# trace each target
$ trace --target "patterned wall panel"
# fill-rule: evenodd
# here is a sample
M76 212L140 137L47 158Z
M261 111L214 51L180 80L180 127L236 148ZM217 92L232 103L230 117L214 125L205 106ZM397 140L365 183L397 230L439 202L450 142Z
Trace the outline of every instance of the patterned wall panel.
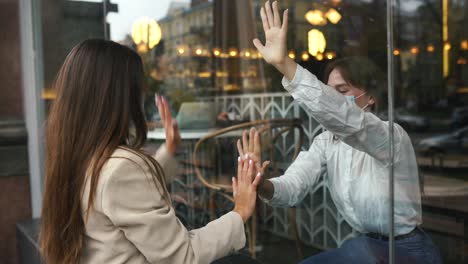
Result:
M327 180L322 178L306 197L301 204L296 207L296 215L299 237L306 243L323 249L334 248L341 245L345 240L355 235L355 232L337 211L325 182ZM219 111L223 111L235 113L238 118L254 120L276 118L292 118L294 117L302 119L305 136L304 143L302 149L307 150L315 137L323 131L322 127L311 116L304 107L295 102L291 96L287 93L270 93L268 94L247 94L235 96L220 96L213 98L205 98L205 100L215 101ZM262 223L262 227L271 232L280 236L289 237L291 226L288 220L288 211L284 208L274 208L261 203L260 208ZM287 142L288 137L284 137L282 141L278 141L276 147L285 158L290 152L291 142Z

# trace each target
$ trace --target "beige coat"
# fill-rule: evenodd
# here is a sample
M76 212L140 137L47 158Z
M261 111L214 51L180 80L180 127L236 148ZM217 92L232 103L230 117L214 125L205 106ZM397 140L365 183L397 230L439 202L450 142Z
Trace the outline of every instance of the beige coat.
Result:
M94 207L91 211L85 224L86 236L85 246L82 254L81 263L103 263L107 264L122 263L138 264L143 263L165 263L172 264L195 263L209 263L217 259L242 248L245 244L245 236L243 222L239 214L231 212L211 222L206 226L199 229L188 231L176 217L174 209L166 204L160 193L151 180L148 168L140 157L124 148L118 148L103 168L99 179ZM155 154L155 158L161 165L167 177L174 177L177 166L175 159L171 156L163 145ZM83 193L82 208L87 208L87 201L90 185L88 180Z

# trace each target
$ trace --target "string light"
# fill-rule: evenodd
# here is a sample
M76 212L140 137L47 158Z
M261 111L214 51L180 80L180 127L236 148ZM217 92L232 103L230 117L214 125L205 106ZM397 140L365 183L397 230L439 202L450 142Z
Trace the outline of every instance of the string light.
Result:
M324 54L320 53L315 56L315 57L318 61L322 61L323 59L323 55Z
M426 49L427 51L432 53L433 51L434 53L435 48L436 47L432 44L429 44Z
M410 53L414 55L415 55L419 53L419 48L415 46L413 46L412 48L411 46Z

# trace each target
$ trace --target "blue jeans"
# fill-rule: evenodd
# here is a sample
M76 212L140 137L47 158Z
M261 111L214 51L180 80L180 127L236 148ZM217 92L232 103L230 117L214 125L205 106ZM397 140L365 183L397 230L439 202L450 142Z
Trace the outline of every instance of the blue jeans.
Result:
M362 234L357 237L351 239L345 242L340 248L324 252L303 260L300 264L330 263L342 263L379 264L388 263L388 257L389 245L388 241L381 240L372 238ZM430 236L419 228L416 233L412 236L395 241L395 263L402 264L441 264L442 262L438 248L434 245Z

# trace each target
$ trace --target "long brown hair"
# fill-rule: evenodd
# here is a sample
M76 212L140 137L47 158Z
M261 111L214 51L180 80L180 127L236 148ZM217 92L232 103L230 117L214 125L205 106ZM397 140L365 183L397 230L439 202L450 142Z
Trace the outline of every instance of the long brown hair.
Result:
M158 189L168 202L168 196L162 169L154 159L140 150L146 140L147 128L142 106L142 98L144 90L143 81L144 76L142 62L140 56L132 50L114 42L96 39L83 41L72 49L58 73L54 85L57 96L51 107L47 123L47 143L45 189L42 212L40 232L41 252L45 261L50 264L79 262L81 251L84 245L86 215L93 207L99 175L103 166L119 146L123 147L137 154L145 161L149 168L156 186L164 186ZM82 195L86 179L90 181L90 191L88 199L88 208L81 208ZM129 131L131 126L134 134Z

